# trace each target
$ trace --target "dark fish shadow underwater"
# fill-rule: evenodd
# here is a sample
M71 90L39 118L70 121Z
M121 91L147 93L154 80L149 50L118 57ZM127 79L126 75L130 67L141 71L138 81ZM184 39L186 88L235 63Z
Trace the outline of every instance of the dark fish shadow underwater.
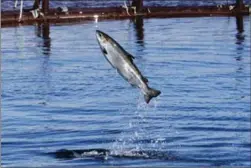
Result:
M60 160L64 160L83 159L83 160L88 159L104 161L121 160L129 159L132 160L155 160L162 161L167 163L182 162L191 165L195 165L200 164L198 165L213 166L220 166L225 165L230 161L223 159L225 160L220 159L216 161L214 159L214 161L209 159L199 158L195 158L191 156L182 156L177 153L173 151L168 151L146 150L132 150L118 151L114 151L107 149L99 148L95 148L97 149L74 149L76 150L61 149L54 152L50 152L45 154Z
M131 150L133 151L127 150L129 151L121 151L119 152L106 149L98 148L96 149L80 149L72 150L64 149L56 150L58 151L47 153L50 155L58 159L69 160L67 159L84 158L90 158L106 160L113 159L152 159L163 160L167 160L171 161L172 160L176 160L176 156L175 156L169 152L157 151L149 150L137 151Z

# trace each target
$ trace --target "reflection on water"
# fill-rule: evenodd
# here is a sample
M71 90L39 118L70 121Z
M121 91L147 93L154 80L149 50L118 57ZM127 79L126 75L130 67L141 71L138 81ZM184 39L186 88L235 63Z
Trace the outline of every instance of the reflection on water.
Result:
M236 23L238 32L241 33L244 31L243 18L243 16L239 15L237 16L236 17Z
M50 28L50 24L47 22L43 22L45 23L38 23L34 26L35 30L35 34L38 38L37 42L37 46L41 49L41 53L44 55L41 57L39 76L41 77L41 83L39 83L39 87L41 92L40 97L41 95L40 99L41 99L39 103L45 105L49 100L49 95L51 91L51 74L50 57L51 47Z
M237 54L236 59L237 61L241 61L242 59L242 53L243 55L242 51L244 46L243 45L244 39L245 41L245 36L243 32L244 32L243 20L243 16L236 16L236 23L237 29L236 38L237 50Z
M44 55L48 55L48 56L50 55L51 45L50 30L50 24L47 22L43 22L45 23L37 23L35 27L36 29L35 28L35 33L37 37L41 37L43 39L43 43L42 47L43 53Z
M36 25L35 23L35 35L38 37L42 37L42 32L41 23L37 23Z
M50 54L51 44L51 40L49 36L50 32L50 26L48 22L44 22L42 26L42 35L44 42L44 53L45 55L49 55Z
M19 52L19 58L23 58L25 57L24 50L25 46L24 48L25 44L25 38L23 33L21 29L20 31L20 28L16 27L15 26L14 35L16 38L14 41L15 43L15 47Z
M236 38L236 43L235 41L236 47L236 55L235 57L237 66L236 69L235 81L236 80L235 88L238 92L239 90L240 96L236 98L239 99L241 99L245 97L243 94L245 93L242 91L242 87L244 80L240 77L246 74L243 73L245 72L243 58L243 54L245 54L244 49L244 44L245 40L244 29L243 16L240 15L236 16L236 17L236 28L237 32L235 36Z
M137 16L137 18L136 16L134 20L133 20L135 32L136 38L137 39L136 43L140 44L143 48L144 44L144 21L143 17L139 16Z

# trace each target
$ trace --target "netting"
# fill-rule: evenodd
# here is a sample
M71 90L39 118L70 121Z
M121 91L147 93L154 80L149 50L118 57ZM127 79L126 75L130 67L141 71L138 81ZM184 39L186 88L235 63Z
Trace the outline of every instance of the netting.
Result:
M117 7L122 6L126 1L128 4L128 0L50 0L50 7L55 8L64 6L76 8L87 7L91 8L98 7ZM235 4L236 0L143 0L144 6L205 6L218 5L222 5ZM13 10L15 0L1 0L1 9L2 11L7 10ZM24 7L29 7L33 5L34 0L24 0ZM251 4L251 0L243 0L244 4Z

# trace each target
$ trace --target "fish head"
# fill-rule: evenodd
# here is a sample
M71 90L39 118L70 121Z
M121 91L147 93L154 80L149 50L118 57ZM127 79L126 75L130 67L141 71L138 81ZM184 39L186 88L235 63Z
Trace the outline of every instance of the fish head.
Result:
M111 39L108 35L103 32L99 30L96 30L96 36L99 43L101 49L104 55L105 55L109 54L107 52L107 48L111 43Z
M99 30L96 30L96 35L99 42L104 42L109 41L110 37L105 33Z

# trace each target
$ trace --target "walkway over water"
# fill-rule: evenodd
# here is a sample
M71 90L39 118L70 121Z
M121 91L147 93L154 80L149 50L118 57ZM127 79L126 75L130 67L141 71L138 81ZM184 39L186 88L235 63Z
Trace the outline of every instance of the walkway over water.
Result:
M31 12L24 12L21 21L19 18L19 10L11 10L9 9L8 5L6 8L10 10L7 10L3 9L2 14L1 12L2 17L1 22L2 26L13 26L21 24L32 24L35 22L50 22L54 23L65 22L79 22L84 20L103 19L126 19L138 16L151 17L189 17L215 16L231 16L248 15L250 10L248 5L244 5L240 8L237 8L236 5L230 4L223 4L221 5L213 4L208 5L206 2L202 5L181 5L171 6L172 4L171 2L169 6L162 6L151 3L145 3L146 5L138 12L134 12L133 8L129 8L128 12L123 6L123 3L121 0L120 5L116 4L116 6L113 5L113 3L107 3L107 7L104 3L102 8L100 5L88 7L78 6L76 2L74 7L72 4L68 6L67 2L63 6L59 7L53 5L46 13L45 15L37 18L34 18ZM62 11L62 8L66 8L67 11ZM44 11L44 9L41 10Z

